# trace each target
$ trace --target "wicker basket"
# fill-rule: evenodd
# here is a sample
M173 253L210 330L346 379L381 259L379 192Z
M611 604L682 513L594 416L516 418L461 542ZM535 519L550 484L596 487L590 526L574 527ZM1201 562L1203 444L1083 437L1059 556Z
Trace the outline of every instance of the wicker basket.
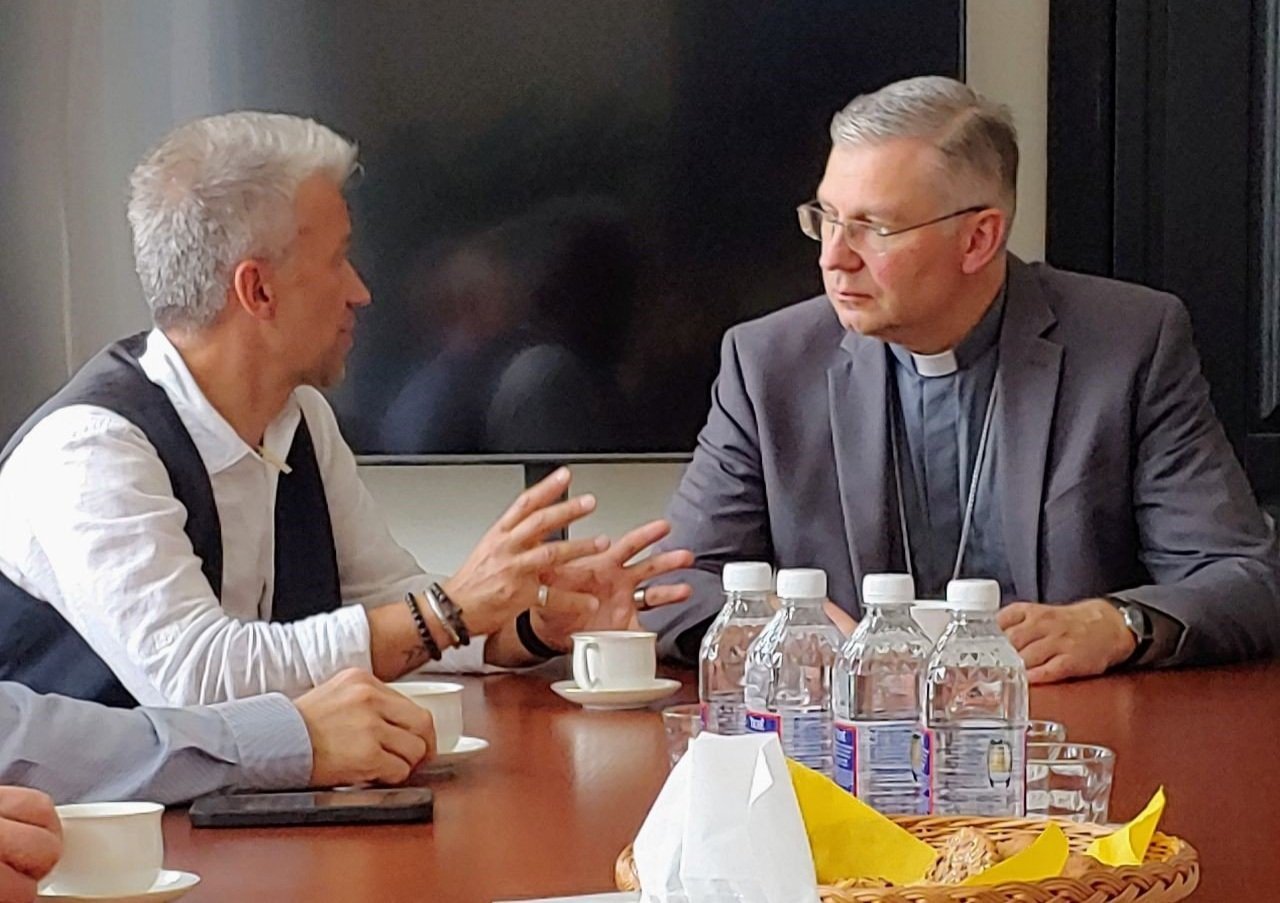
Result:
M1157 833L1153 836L1143 864L1137 867L1099 868L1073 878L1060 877L1032 883L1008 883L987 886L931 885L926 884L880 888L825 886L818 888L823 903L1006 903L1166 903L1185 899L1196 889L1199 878L1198 856L1194 848L1179 838ZM937 847L952 832L963 827L979 828L997 843L1025 835L1038 835L1045 823L1039 820L968 817L894 817L895 821L919 838ZM1096 825L1059 821L1073 852L1082 852L1093 839L1114 829ZM638 890L633 852L629 846L619 857L614 871L619 890Z

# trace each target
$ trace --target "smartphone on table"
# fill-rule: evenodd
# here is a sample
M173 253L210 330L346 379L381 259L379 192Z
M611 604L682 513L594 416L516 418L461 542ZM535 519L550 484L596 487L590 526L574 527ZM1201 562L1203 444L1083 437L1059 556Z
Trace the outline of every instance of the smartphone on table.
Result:
M189 809L190 822L197 827L251 827L429 822L433 820L433 793L428 787L368 788L339 790L259 793L235 793L213 794L196 799Z

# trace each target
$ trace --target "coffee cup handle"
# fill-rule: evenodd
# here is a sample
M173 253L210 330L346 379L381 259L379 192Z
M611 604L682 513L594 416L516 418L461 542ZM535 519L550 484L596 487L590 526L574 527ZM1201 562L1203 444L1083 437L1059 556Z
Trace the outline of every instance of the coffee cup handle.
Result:
M600 670L598 665L600 653L599 644L593 640L588 640L583 645L583 654L584 676L587 684L586 689L591 690L597 689L600 684Z

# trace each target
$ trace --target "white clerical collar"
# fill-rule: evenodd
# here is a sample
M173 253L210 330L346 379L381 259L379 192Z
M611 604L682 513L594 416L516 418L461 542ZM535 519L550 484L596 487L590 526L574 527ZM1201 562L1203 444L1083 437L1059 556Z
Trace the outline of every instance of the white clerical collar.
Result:
M911 352L911 356L918 374L924 377L938 377L951 375L958 370L958 365L956 355L952 349L935 354L928 355Z

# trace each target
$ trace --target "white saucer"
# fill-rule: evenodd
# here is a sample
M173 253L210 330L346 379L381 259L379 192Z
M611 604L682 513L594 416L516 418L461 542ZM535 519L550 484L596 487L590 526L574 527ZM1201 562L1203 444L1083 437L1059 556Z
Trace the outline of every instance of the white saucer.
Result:
M154 884L149 890L138 893L118 895L85 895L63 894L52 891L41 891L36 899L43 901L58 901L58 903L164 903L178 899L200 883L199 875L183 871L163 869L159 874Z
M654 679L651 684L637 688L588 690L580 688L573 680L563 680L552 683L551 688L556 694L589 710L618 710L640 708L671 695L681 688L681 682L676 679Z
M489 742L481 738L462 736L452 750L439 754L420 769L425 772L431 772L447 770L470 759L489 748Z

